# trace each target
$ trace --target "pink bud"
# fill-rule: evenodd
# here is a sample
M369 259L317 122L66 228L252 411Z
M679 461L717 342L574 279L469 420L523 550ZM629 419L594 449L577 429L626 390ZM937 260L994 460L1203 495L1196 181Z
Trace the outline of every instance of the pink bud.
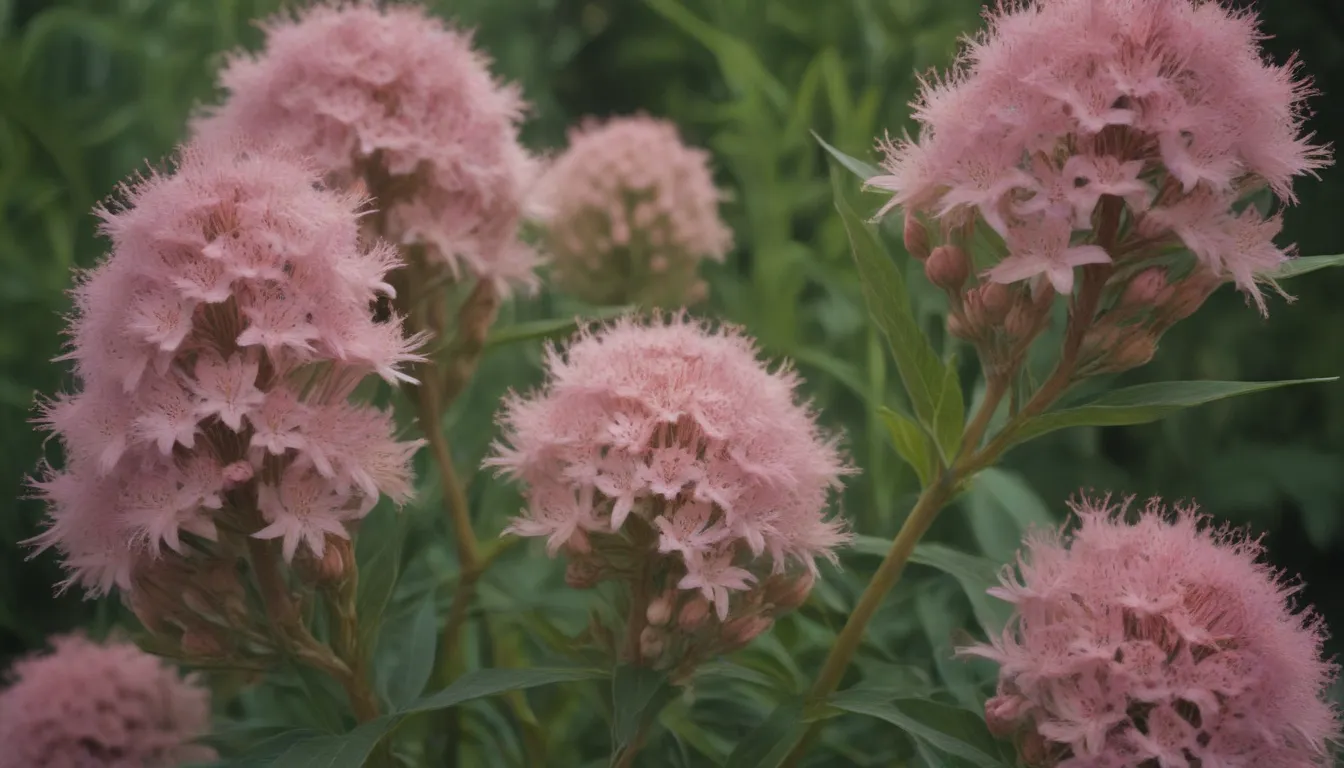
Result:
M806 602L815 583L815 578L811 571L804 571L797 578L788 583L785 589L781 590L778 594L773 596L772 602L782 610L791 610L800 606Z
M772 626L773 621L767 617L756 615L743 617L729 621L724 627L722 638L725 645L731 648L738 648L743 647Z
M1028 702L1020 697L1001 694L993 697L985 702L985 717L988 728L993 735L1000 738L1010 735L1016 731Z
M646 610L646 618L649 624L655 626L663 626L670 620L674 605L672 599L665 595L657 598L650 602Z
M968 318L960 314L950 314L947 319L947 327L948 333L955 337L968 340L974 339L975 335L975 323L970 322Z
M254 469L248 461L240 460L229 464L222 469L222 477L224 481L224 488L227 490L247 482L252 479L254 473Z
M904 216L904 226L903 235L904 245L908 253L914 258L922 262L927 260L930 256L929 245L929 239L926 227L919 220L916 214L907 210Z
M1150 361L1155 354L1157 347L1156 341L1151 334L1137 330L1133 333L1122 338L1118 346L1112 348L1101 370L1108 372L1118 372L1132 369L1143 365Z
M1004 323L1005 330L1010 337L1020 339L1025 338L1031 334L1035 327L1036 320L1034 308L1029 302L1021 301L1013 306L1006 315Z
M1141 272L1133 278L1125 290L1120 302L1122 306L1133 308L1151 307L1159 303L1169 293L1166 275L1166 270L1160 267L1152 267Z
M1003 323L1013 305L1012 296L1007 286L999 283L990 282L982 285L977 289L979 304L982 315L981 319L986 325L995 326Z
M574 533L568 538L563 546L566 553L573 555L585 555L591 552L591 544L587 533L581 529L575 529Z
M214 633L208 630L192 630L184 633L180 641L180 647L185 656L200 659L220 658L226 654L226 649Z
M942 245L934 249L924 264L927 278L935 285L946 290L959 290L970 276L970 261L962 249L953 245Z
M684 631L690 632L696 630L704 624L710 613L710 606L703 596L697 595L683 606L678 616L678 626Z
M1196 312L1223 280L1219 276L1207 270L1199 269L1171 287L1170 297L1161 308L1162 314L1172 322L1186 318Z
M640 656L646 660L655 659L662 655L665 645L665 634L655 627L645 627L641 632L639 640L640 644Z

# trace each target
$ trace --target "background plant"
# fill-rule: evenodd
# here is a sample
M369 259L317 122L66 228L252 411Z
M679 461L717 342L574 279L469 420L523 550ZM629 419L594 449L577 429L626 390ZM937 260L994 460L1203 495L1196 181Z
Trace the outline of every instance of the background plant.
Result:
M872 137L905 125L913 71L947 63L956 36L975 24L976 2L757 0L474 1L430 4L480 29L478 39L499 61L497 72L520 81L535 110L524 137L533 147L559 147L565 127L582 115L645 111L674 119L688 142L712 149L738 246L723 267L708 270L712 312L746 324L771 353L794 356L829 426L843 428L862 475L849 485L841 509L875 540L894 534L918 480L893 454L879 408L902 401L878 332L864 311L842 224L833 210L825 154L810 138L811 129L851 155L867 159ZM1082 485L1197 497L1212 514L1267 530L1271 560L1305 576L1305 597L1339 626L1344 604L1330 589L1344 545L1344 388L1324 386L1267 393L1235 405L1213 405L1149 426L1065 430L1016 450L1002 468L986 472L935 525L914 566L877 616L859 659L863 673L908 696L938 695L951 704L976 705L986 671L949 660L956 633L1000 620L1002 608L980 594L1025 527L1058 518L1061 498ZM220 52L258 37L247 21L273 11L276 2L19 2L0 3L0 180L3 325L0 329L0 498L15 499L41 448L26 422L32 391L55 391L65 372L52 363L70 265L88 265L104 246L93 237L89 207L146 158L160 158L180 136L193 103L208 98ZM690 765L724 759L786 692L803 688L887 543L861 538L842 573L827 573L811 602L697 685L695 710L677 700L661 715L669 762ZM1164 338L1154 362L1116 384L1195 378L1251 381L1337 374L1340 275L1326 270L1288 284L1300 300L1263 323L1231 290L1220 291L1200 313ZM423 654L423 615L448 609L457 565L432 478L401 517L376 513L361 535L358 557L386 577L365 587L387 620L378 661L391 696L413 689ZM562 574L528 547L499 547L473 613L465 663L471 667L540 663L586 622L582 602L562 588ZM119 605L50 596L58 571L49 557L25 562L16 541L33 533L40 506L20 499L1 515L0 652L8 657L35 647L50 631L88 624L98 633L118 619ZM503 344L584 309L562 297L545 294L532 303L508 305L476 380L444 419L463 437L452 447L460 469L475 468L488 449L490 418L503 391L537 381L539 343ZM1262 7L1277 60L1297 48L1324 93L1336 92L1344 72L1344 24L1327 4L1288 2ZM605 689L592 685L533 693L530 700L555 762L570 765L608 753ZM837 720L815 756L878 765L898 760L976 761L867 718ZM498 760L526 764L523 730L507 708L485 701L463 709L461 765ZM1311 255L1341 250L1331 215L1341 197L1339 170L1329 170L1322 183L1301 185L1302 204L1287 213L1286 237ZM261 719L284 711L320 727L331 719L331 698L289 679L262 690L251 689L223 715ZM489 541L520 505L514 489L479 475L468 489L478 535ZM915 318L938 337L945 301L910 268ZM1344 118L1329 99L1315 99L1312 127L1334 140ZM488 625L518 657L494 659L480 640ZM764 730L733 757L738 765L773 746ZM416 743L417 718L400 726L401 745ZM947 709L939 727L956 728L959 710ZM239 731L233 747L265 734ZM905 732L930 734L908 719Z

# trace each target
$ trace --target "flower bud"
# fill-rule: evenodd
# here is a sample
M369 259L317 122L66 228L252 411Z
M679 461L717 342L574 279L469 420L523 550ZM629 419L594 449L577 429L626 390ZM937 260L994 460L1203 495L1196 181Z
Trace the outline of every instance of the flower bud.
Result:
M701 627L707 619L710 613L710 606L707 600L701 595L697 595L682 606L678 616L678 626L682 631L692 632Z
M566 553L573 555L585 555L591 553L591 544L587 533L582 529L575 529L574 533L568 538L563 546Z
M926 261L930 257L928 232L916 214L907 210L904 215L903 241L906 251L914 258L922 262Z
M768 578L765 584L767 589L766 602L778 607L782 611L792 610L805 603L815 583L815 576L809 571L804 571L795 576L781 574Z
M667 595L662 595L650 602L646 610L646 619L650 625L660 627L668 623L671 617L674 606L673 600Z
M723 628L722 641L729 648L740 648L745 646L772 626L773 621L766 617L758 615L741 617L730 621Z
M1118 372L1132 369L1143 365L1150 361L1155 354L1157 347L1156 341L1151 334L1139 331L1122 338L1118 346L1113 347L1102 366L1102 371L1109 372Z
M662 655L665 645L665 634L660 630L654 627L645 627L641 632L639 640L640 646L640 656L647 660L655 659Z
M941 245L933 250L924 264L927 278L935 285L946 290L959 290L970 276L970 262L964 251L955 245Z
M1048 765L1049 753L1048 746L1044 737L1034 730L1025 732L1018 745L1019 755L1024 764L1033 768L1042 767Z
M997 326L1004 322L1013 305L1013 297L1007 286L999 283L987 282L975 289L978 299L982 322L990 326Z
M212 659L226 656L226 649L214 632L203 629L193 629L184 633L180 640L180 647L184 655L190 658L199 659Z
M1126 288L1120 301L1120 306L1133 309L1138 309L1155 306L1163 301L1170 293L1166 275L1166 270L1160 267L1151 267L1134 276Z
M588 589L593 587L601 581L602 570L599 564L589 558L577 558L571 560L567 565L565 577L567 586L577 589Z
M341 580L348 573L348 568L355 563L349 540L331 535L326 535L322 555L319 559L306 550L300 552L295 561L295 569L305 581L315 585L331 585Z
M993 697L985 702L985 719L990 733L999 738L1003 738L1012 734L1017 730L1027 701L1020 697L1000 694Z
M239 460L229 464L222 469L222 475L224 483L224 489L228 490L251 480L254 474L254 469L250 462L243 460Z
M1173 285L1167 300L1161 308L1162 315L1171 323L1188 317L1197 311L1223 280L1211 271L1200 269Z
M949 334L955 337L967 340L972 340L975 336L973 323L969 322L967 318L960 314L949 314L947 321L947 329Z
M1034 306L1029 301L1019 301L1012 306L1005 317L1004 326L1006 333L1011 337L1018 339L1025 338L1031 334L1035 327L1036 320Z

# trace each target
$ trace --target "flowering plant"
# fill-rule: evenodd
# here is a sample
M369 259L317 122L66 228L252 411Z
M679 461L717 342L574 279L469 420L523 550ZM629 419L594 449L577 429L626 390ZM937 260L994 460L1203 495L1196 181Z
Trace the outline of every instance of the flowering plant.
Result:
M184 144L95 208L106 253L72 287L64 393L40 398L34 422L52 445L28 484L46 515L28 550L56 559L66 576L55 588L102 601L90 634L56 637L52 654L18 660L0 688L0 765L436 765L787 766L853 764L1175 768L1330 765L1341 735L1326 617L1304 603L1263 542L1184 503L1135 505L1122 483L1077 495L1059 520L1004 456L1054 431L1142 424L1218 399L1327 380L1153 382L1115 387L1113 377L1143 368L1228 285L1258 322L1287 315L1289 280L1344 260L1302 256L1278 238L1298 183L1330 166L1330 148L1305 127L1313 88L1295 61L1271 62L1255 15L1212 0L1021 0L997 5L948 71L918 80L913 132L874 140L875 103L845 96L846 69L835 51L802 74L795 107L769 69L672 0L647 5L714 48L736 99L705 117L739 126L707 138L694 123L646 115L581 119L554 153L532 139L524 118L555 107L502 76L484 40L411 2L320 0L265 20L258 48L223 58L216 103L197 108ZM811 101L826 92L840 146L875 146L877 165L805 136ZM807 207L827 192L811 167L828 161L833 217L792 221L781 200ZM801 154L777 166L758 162L758 144Z

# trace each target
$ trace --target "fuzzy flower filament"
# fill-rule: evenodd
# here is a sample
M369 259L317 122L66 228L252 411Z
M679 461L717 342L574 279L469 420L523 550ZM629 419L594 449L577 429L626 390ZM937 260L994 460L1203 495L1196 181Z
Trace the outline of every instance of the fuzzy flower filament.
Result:
M708 290L696 271L702 259L722 261L731 244L732 233L721 221L718 210L721 194L714 186L707 153L684 145L672 123L643 115L588 123L570 132L570 146L555 160L540 181L546 248L553 259L552 278L560 289L595 305L641 304L652 307L674 308L700 300Z
M681 317L643 322L627 318L578 336L565 348L548 351L546 384L530 397L511 396L501 417L503 435L488 463L521 482L529 505L507 530L517 535L546 537L549 552L569 555L568 583L582 589L611 578L626 583L632 600L625 635L638 641L621 652L635 661L688 673L701 660L742 645L767 628L775 615L802 604L816 574L815 558L828 556L848 538L841 521L825 516L826 501L848 470L832 440L822 436L811 413L795 400L796 377L788 371L770 371L758 360L751 342L733 330L712 331Z
M1037 534L1028 540L1015 572L1010 569L991 593L1015 605L1015 616L999 638L965 651L1000 664L998 694L985 704L990 729L1001 735L1015 734L1024 762L1051 768L1196 768L1200 766L1263 766L1311 768L1328 765L1327 743L1339 737L1339 718L1326 693L1338 670L1320 657L1326 629L1313 611L1295 612L1291 597L1296 589L1260 560L1262 546L1226 529L1214 529L1191 507L1170 512L1155 499L1131 523L1126 521L1126 506L1086 499L1073 505L1078 525L1066 534Z

